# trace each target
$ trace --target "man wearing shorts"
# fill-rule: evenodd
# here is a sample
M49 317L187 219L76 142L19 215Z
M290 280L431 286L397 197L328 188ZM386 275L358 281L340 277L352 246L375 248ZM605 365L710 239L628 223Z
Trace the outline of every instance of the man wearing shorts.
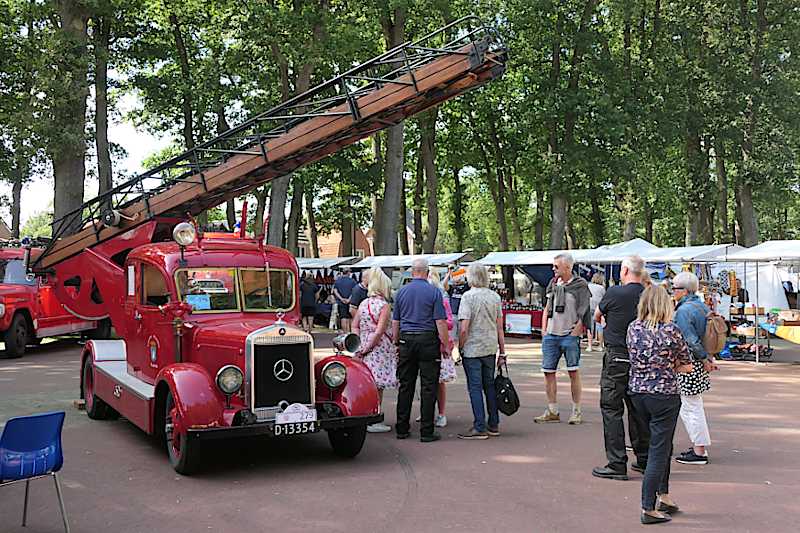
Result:
M350 312L350 299L354 288L357 284L351 275L349 267L342 268L342 275L335 280L333 291L336 300L338 312L340 320L340 330L350 333L352 316Z
M559 361L563 354L570 380L572 397L572 413L569 419L569 424L580 424L582 420L580 403L582 387L579 373L580 353L580 341L584 331L590 324L590 303L591 293L585 280L572 274L574 260L570 254L565 253L555 256L553 263L554 277L548 285L546 292L547 301L543 314L542 330L545 334L542 343L542 370L544 374L548 406L543 415L534 418L534 422L539 423L560 422L557 400L557 372Z

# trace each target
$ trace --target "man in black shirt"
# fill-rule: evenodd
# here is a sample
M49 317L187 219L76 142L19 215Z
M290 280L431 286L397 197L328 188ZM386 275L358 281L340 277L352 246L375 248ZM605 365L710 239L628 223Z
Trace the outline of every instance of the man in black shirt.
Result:
M596 477L627 480L627 459L623 417L625 406L628 410L628 429L637 462L630 467L638 471L643 471L646 465L649 445L649 429L635 410L627 392L630 366L626 340L628 325L637 318L639 298L644 289L641 283L642 276L646 274L642 257L631 256L622 261L621 274L622 285L610 287L598 306L594 319L599 323L605 316L605 350L600 384L601 388L600 406L603 420L605 447L608 463L605 467L595 467L591 473Z

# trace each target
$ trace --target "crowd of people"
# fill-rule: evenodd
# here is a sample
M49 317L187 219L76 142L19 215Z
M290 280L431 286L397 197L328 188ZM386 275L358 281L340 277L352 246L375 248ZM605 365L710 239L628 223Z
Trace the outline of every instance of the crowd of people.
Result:
M600 399L607 463L591 470L596 478L628 480L628 457L624 419L627 411L628 434L635 459L630 468L642 473L641 523L646 524L666 522L679 509L669 492L670 465L673 454L673 440L678 418L684 424L692 445L675 459L683 464L708 464L710 436L702 395L710 389L710 374L716 367L703 342L709 310L697 295L699 280L692 272L681 272L672 280L670 293L664 285L652 285L641 257L631 255L621 263L620 284L605 288L605 279L598 273L588 282L574 273L574 260L567 252L553 258L553 277L547 287L542 324L542 365L547 403L544 413L532 421L542 424L561 422L557 391L557 371L562 357L569 377L571 398L570 425L582 424L581 339L587 334L589 352L597 340L604 350L600 384ZM462 440L484 440L501 435L494 383L496 369L506 363L502 307L499 295L489 288L489 271L480 263L470 264L463 279L455 283L452 268L442 281L423 259L413 261L410 281L393 294L389 277L377 266L363 273L359 283L346 274L337 279L333 289L343 327L360 336L361 346L355 356L363 360L373 374L382 399L384 390L398 388L395 431L398 440L411 437L410 417L418 377L420 382L420 442L440 441L436 428L446 427L446 384L457 376L453 350L457 344L473 415L472 425L457 435ZM383 423L370 426L369 432L389 432L393 428ZM301 294L314 296L313 282Z

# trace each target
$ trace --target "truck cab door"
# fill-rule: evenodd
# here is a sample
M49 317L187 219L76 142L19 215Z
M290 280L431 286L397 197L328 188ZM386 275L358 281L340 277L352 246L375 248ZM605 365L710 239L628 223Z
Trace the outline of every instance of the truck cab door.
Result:
M173 327L169 317L159 308L174 299L166 274L159 268L148 263L138 262L133 265L135 277L133 296L128 296L131 322L126 336L129 372L149 383L154 383L157 373L164 365L174 362L174 352Z

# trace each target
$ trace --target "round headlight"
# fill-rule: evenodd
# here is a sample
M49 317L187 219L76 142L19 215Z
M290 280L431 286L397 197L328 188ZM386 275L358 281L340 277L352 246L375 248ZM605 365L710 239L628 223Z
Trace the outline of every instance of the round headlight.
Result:
M341 362L334 361L327 364L322 371L322 376L326 385L331 388L336 388L344 384L347 372L345 367Z
M224 394L231 395L237 392L241 387L243 383L243 373L237 366L229 365L221 368L218 372L216 378L217 385Z
M178 223L173 230L173 238L178 245L182 246L187 246L196 240L196 230L193 224L186 222Z

